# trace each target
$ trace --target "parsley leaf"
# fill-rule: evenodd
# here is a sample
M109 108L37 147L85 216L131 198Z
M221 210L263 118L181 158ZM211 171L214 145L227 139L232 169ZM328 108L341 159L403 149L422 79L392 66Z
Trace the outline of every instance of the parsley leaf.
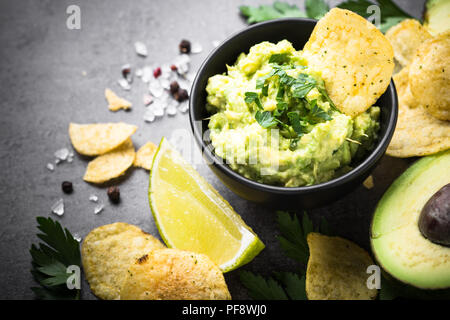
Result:
M309 250L307 242L307 235L311 232L320 232L323 234L329 234L329 229L323 219L318 227L314 227L312 222L306 213L303 214L301 224L296 214L292 216L287 212L279 211L277 213L277 222L281 234L278 238L280 244L286 255L296 260L305 265L306 266L309 255Z
M305 6L307 15L309 18L318 19L322 18L329 10L330 9L326 2L323 0L306 0Z
M30 251L32 258L32 268L31 272L34 278L42 287L31 288L38 298L43 299L79 299L79 289L69 290L66 284L67 280L72 274L67 272L67 267L71 265L81 266L81 258L79 244L67 229L63 229L59 223L49 218L37 217L38 229L42 232L36 235L44 242L37 245L32 245Z
M295 112L288 112L287 115L289 119L291 125L294 130L298 135L299 136L301 136L306 132L305 127L301 122L299 113Z
M271 112L267 111L262 111L264 112L258 111L257 111L255 115L255 118L256 120L262 127L267 129L268 128L274 127L279 122L273 116Z
M310 115L311 117L320 119L328 121L328 120L332 120L332 117L325 111L317 105L317 100L314 100L310 102Z
M404 20L413 17L407 13L400 8L391 0L377 0L377 3L381 10L380 25L376 26L381 30L380 31L384 33L391 27ZM367 12L367 7L376 4L367 0L347 0L337 6L340 8L350 10L366 18L370 17L373 13Z
M249 104L254 102L257 106L259 109L263 109L262 105L260 101L258 93L254 92L245 92L245 102Z
M262 5L257 7L245 6L240 6L239 8L242 15L246 17L249 24L270 20L279 18L290 17L306 17L305 13L298 9L298 7L294 5L289 5L288 3L276 1L273 5Z
M316 80L312 77L306 74L302 73L298 75L298 77L294 82L291 89L292 91L293 97L298 98L304 98L317 84Z
M261 275L256 275L248 271L240 271L240 279L242 283L247 289L251 297L256 300L289 300L285 292L281 286L272 278L264 279Z
M307 300L306 291L305 289L306 285L306 278L303 274L300 278L297 274L290 272L275 272L274 274L276 279L284 286L285 291L288 295L290 299L295 300Z

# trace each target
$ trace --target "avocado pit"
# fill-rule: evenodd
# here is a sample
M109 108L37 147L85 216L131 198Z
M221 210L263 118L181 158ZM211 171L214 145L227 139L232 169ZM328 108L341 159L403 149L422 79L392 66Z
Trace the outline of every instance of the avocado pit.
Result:
M426 203L421 212L418 223L419 225L419 229L423 236L434 243L446 246L450 246L450 183L449 183L436 192Z

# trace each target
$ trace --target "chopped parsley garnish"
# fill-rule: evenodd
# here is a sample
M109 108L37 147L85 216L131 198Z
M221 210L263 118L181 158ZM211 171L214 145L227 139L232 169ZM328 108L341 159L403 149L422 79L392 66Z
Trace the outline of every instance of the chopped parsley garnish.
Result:
M254 92L246 92L245 95L245 102L249 104L253 103L253 102L257 105L259 109L263 109L262 105L260 101L258 93Z
M332 120L331 114L318 106L317 99L309 102L305 97L312 89L317 88L331 107L331 110L337 110L324 89L319 86L317 80L309 74L301 73L296 77L291 76L285 71L300 68L305 68L303 66L289 65L290 57L288 53L274 54L268 59L272 65L272 69L268 74L257 79L255 88L261 92L245 92L245 103L250 104L255 103L258 109L255 114L256 121L264 128L268 129L277 128L281 129L281 135L286 138L291 140L290 149L294 150L300 137L308 132L308 125L326 121ZM278 83L278 91L276 95L276 108L272 111L265 111L260 98L268 96L269 85L268 80L276 76Z
M255 118L260 125L264 128L270 128L276 126L278 122L276 120L272 113L268 111L264 111L262 112L258 110L255 115Z

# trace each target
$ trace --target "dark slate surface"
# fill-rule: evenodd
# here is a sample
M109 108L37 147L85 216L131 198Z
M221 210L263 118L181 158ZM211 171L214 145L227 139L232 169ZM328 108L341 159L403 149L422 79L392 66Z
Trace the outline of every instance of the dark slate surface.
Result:
M145 88L139 81L130 92L124 92L117 86L121 66L127 62L137 67L152 63L170 62L177 54L178 42L183 38L199 41L205 49L201 54L192 55L194 72L211 49L213 40L222 40L247 25L238 14L238 5L268 3L272 1L220 0L162 1L22 1L8 0L0 2L0 103L1 107L0 124L0 211L2 219L0 230L0 299L31 299L33 295L29 288L34 284L30 272L29 246L37 241L35 216L49 216L52 203L61 197L65 199L66 213L61 219L51 215L73 232L84 236L94 227L118 221L136 224L154 235L159 236L147 203L148 174L143 170L133 170L121 180L122 204L113 207L107 202L106 190L81 181L88 160L76 155L72 164L64 163L51 172L46 169L46 163L53 161L53 152L62 147L71 147L67 132L69 122L89 123L93 122L124 121L138 125L139 129L133 138L137 148L149 140L156 142L164 135L169 137L175 129L189 130L188 115L182 114L148 124L142 120L144 108L141 101ZM386 156L374 172L375 188L369 191L361 186L356 191L330 206L310 211L312 218L326 217L335 233L354 241L369 249L368 233L371 214L378 200L389 185L411 162ZM282 255L276 239L277 231L274 221L274 212L241 199L225 188L203 163L197 169L225 197L268 246L246 269L266 274L274 270L295 271L300 266ZM108 112L103 95L104 87L110 87L134 103L132 112ZM67 30L66 25L66 7L74 3L81 7L82 30ZM236 299L247 298L246 293L238 279L238 272L231 272L225 276L232 295ZM423 1L404 1L396 1L413 16L421 17ZM136 56L133 45L138 39L148 45L149 55L145 60ZM100 215L93 214L94 204L87 199L93 192L107 205ZM71 195L63 195L59 186L63 180L73 180L75 192ZM83 282L83 298L93 299L86 282Z

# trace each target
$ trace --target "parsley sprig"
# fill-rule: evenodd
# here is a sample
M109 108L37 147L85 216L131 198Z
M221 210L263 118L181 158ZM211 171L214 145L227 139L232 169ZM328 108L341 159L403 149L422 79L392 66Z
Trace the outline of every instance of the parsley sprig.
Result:
M38 228L41 232L36 235L42 242L37 245L32 244L30 251L32 258L32 268L31 272L34 278L40 285L40 287L32 287L31 289L39 299L51 300L76 299L80 299L80 290L77 289L69 290L66 284L68 279L72 274L67 272L67 267L73 265L81 267L81 258L79 244L68 230L63 228L58 222L51 219L52 218L37 217Z
M290 59L289 54L285 53L274 54L268 59L273 68L268 74L256 79L256 84L255 89L260 91L259 93L251 91L245 93L245 102L248 104L255 104L258 110L255 113L255 119L262 127L268 129L273 128L277 128L281 129L281 134L286 138L291 140L291 149L295 148L297 142L301 136L308 132L308 125L330 120L333 119L329 113L318 106L317 100L309 101L305 97L312 89L317 88L330 104L332 110L336 110L334 105L324 89L320 87L315 79L311 76L305 73L301 73L295 78L289 75L286 70L300 68L304 68L304 66L289 65ZM276 76L278 80L278 91L276 97L276 109L272 111L264 111L261 98L268 95L269 85L268 80ZM294 99L294 105L290 108L289 104L285 101L285 97Z
M243 6L239 7L241 14L246 17L249 24L273 19L289 17L307 17L315 19L320 19L328 12L330 8L326 1L322 0L305 0L305 12L301 10L295 5L291 5L284 2L276 1L271 5L262 5L257 7ZM374 1L362 0L347 0L340 3L337 7L350 10L366 18L373 14L367 12L367 8L372 5L377 4L381 9L380 25L376 26L384 33L391 27L405 19L412 18L411 16L400 8L391 0L378 0Z

